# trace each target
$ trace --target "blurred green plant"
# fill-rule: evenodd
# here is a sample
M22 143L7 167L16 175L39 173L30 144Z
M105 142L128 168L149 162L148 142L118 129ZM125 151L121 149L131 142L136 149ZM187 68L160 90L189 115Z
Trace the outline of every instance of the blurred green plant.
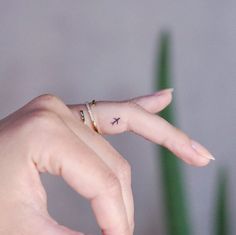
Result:
M230 233L229 225L228 206L227 201L228 203L228 180L227 173L225 169L220 169L218 179L218 185L216 202L215 217L215 223L213 229L215 230L214 233L216 235L229 235Z
M168 235L191 235L190 224L190 219L187 204L186 192L184 183L183 178L183 173L184 174L179 161L170 151L163 147L159 147L160 153L160 160L162 180L163 189L165 204L166 224ZM172 87L170 57L170 38L169 34L165 32L161 34L159 53L157 64L156 79L156 83L155 85L158 90ZM161 112L160 115L169 122L173 124L175 123L173 101L171 105L170 105Z
M190 219L190 208L188 203L184 179L184 172L180 164L180 162L170 151L163 147L158 147L160 154L160 161L163 191L164 200L166 228L168 235L191 235L193 232ZM159 50L157 61L156 71L155 86L158 90L172 87L173 83L171 77L171 66L170 43L170 35L166 32L161 34ZM214 235L229 235L229 226L228 219L229 219L227 207L227 196L228 182L225 171L221 169L220 172L217 196L216 201ZM160 116L167 120L167 121L175 125L176 119L174 115L174 100L172 103L160 113Z

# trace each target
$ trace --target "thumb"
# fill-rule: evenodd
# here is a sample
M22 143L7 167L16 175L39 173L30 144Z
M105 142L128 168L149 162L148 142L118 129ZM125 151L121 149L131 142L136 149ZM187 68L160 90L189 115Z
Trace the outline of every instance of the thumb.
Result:
M20 234L30 234L30 235L34 234L41 235L84 235L86 234L76 231L72 230L64 226L59 224L45 211L44 210L39 212L39 211L32 210L32 208L28 208L24 206L23 211L24 209L24 212L20 212L20 217L21 218L15 217L19 219L15 220L19 223L20 221L20 226L22 226L22 228L20 228ZM21 215L23 214L24 216ZM1 232L1 227L0 230ZM12 234L14 233L9 233Z
M34 222L37 221L37 223L35 227L35 228L39 227L38 228L37 230L39 235L84 235L86 234L76 231L72 230L66 227L59 224L54 220L51 218L47 219L43 219L43 221L41 221L41 224L38 220L34 220Z
M50 235L85 235L84 233L78 232L70 229L61 225L56 225L54 229L55 231L49 234Z

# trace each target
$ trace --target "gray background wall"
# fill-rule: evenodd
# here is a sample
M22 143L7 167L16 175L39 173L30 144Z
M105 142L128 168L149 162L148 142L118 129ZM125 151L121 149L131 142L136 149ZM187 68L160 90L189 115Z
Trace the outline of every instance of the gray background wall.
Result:
M223 165L227 166L231 177L230 206L232 218L236 217L235 182L236 173L235 160L235 138L236 52L236 1L191 0L169 1L156 0L136 1L114 1L110 0L90 1L46 1L0 0L0 119L39 94L49 92L58 95L67 103L80 103L93 99L121 99L144 94L154 91L153 82L153 65L160 31L164 28L171 30L173 45L174 100L177 106L178 126L205 145L217 158L206 168L195 168L184 165L195 234L207 235L212 234L213 211L218 168ZM133 169L133 184L136 213L136 234L165 234L164 227L161 190L155 145L139 137L127 133L109 138L114 147L118 149L131 164ZM48 193L50 213L60 222L74 229L98 234L98 230L88 203L69 188L62 180L47 175L42 177ZM233 234L236 229L233 224Z

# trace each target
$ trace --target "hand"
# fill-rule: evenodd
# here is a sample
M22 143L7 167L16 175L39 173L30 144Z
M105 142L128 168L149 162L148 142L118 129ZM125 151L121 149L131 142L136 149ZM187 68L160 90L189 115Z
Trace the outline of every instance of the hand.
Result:
M134 216L133 199L131 185L131 169L129 163L101 136L121 133L125 131L132 131L155 143L161 144L170 150L184 161L195 166L204 166L213 158L208 151L198 143L192 140L185 134L155 114L166 107L172 100L171 90L164 90L154 94L117 102L107 101L99 101L92 108L100 135L93 130L91 122L85 125L80 116L80 110L84 110L86 121L90 120L85 104L71 105L65 105L59 98L52 95L43 95L36 98L17 111L0 121L0 234L15 235L35 235L78 235L82 233L70 230L56 223L47 212L47 203L45 191L40 181L39 173L46 172L63 177L67 183L90 202L98 223L104 235L132 235L134 228Z

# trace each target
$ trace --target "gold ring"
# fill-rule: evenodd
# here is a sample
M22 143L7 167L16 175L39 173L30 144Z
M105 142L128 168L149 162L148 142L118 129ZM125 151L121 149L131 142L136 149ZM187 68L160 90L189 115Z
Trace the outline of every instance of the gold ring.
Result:
M82 110L80 110L80 115L83 122L84 124L85 122L85 118L84 111Z
M99 133L95 120L94 116L92 112L92 110L90 106L90 104L94 106L95 106L96 102L94 99L92 102L86 103L86 106L91 120L93 129L98 133Z

